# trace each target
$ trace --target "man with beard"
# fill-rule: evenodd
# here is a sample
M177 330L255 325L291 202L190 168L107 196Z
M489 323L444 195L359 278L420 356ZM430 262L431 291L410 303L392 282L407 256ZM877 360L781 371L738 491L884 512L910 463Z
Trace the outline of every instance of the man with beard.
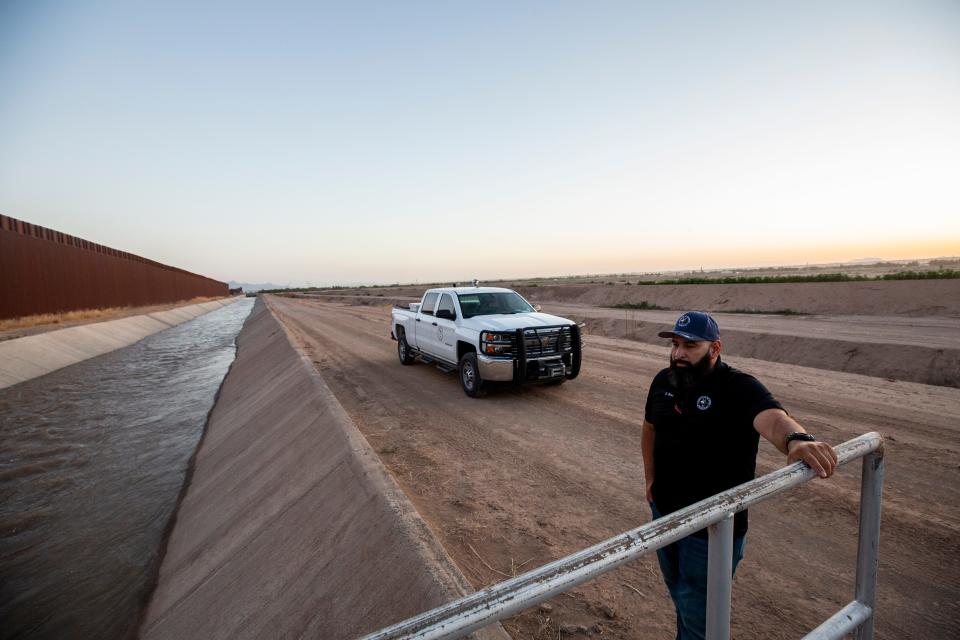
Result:
M830 445L819 442L785 412L779 403L757 379L721 361L720 329L714 319L706 312L692 311L679 317L673 330L658 335L672 340L669 368L660 371L651 384L646 403L641 443L646 483L646 497L655 519L753 479L760 434L786 455L788 464L801 459L824 479L832 475L838 458ZM708 532L704 529L657 551L661 572L677 610L677 640L705 638ZM747 511L735 514L733 570L742 558L747 525Z

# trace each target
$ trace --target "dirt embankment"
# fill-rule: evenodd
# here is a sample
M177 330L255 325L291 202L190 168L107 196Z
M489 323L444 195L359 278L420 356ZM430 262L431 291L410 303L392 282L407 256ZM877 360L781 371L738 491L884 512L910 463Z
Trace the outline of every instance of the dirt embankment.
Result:
M494 283L490 285L514 288L531 301L581 304L598 307L612 307L624 304L639 305L646 302L649 307L680 311L698 309L713 312L748 312L841 315L918 316L960 316L960 279L933 280L812 283L679 285L575 284L527 286L520 283ZM324 299L335 300L353 296L392 303L405 303L411 299L419 300L427 286L389 287L319 290L315 293Z
M763 284L655 285L590 285L523 287L517 289L528 299L557 302L570 302L595 306L613 306L621 304L646 304L679 311L697 309L715 312L731 312L744 311L774 313L786 311L802 314L855 315L960 316L960 279L944 280Z
M559 387L500 388L479 401L463 395L456 377L426 365L400 366L388 330L388 307L333 304L312 300L275 299L275 308L336 396L474 587L478 589L645 523L651 518L642 496L643 478L639 431L645 395L652 378L666 363L666 348L628 340L591 336L580 377ZM960 564L955 545L960 533L960 448L960 390L734 357L730 363L758 376L808 430L835 444L874 429L886 436L886 464L876 630L880 638L960 638ZM751 510L751 530L733 591L733 638L785 639L801 637L851 600L856 556L859 469L852 464L827 481L817 480ZM673 637L675 614L652 556L647 556L503 622L513 638L597 637L618 640ZM783 466L784 457L762 440L758 462L760 475Z
M954 387L960 387L960 318L913 318L910 322L896 323L893 317L844 316L839 318L764 316L715 313L715 317L721 327L723 352L730 357L746 357L835 371L854 373L880 378ZM660 345L665 343L657 334L672 328L678 312L598 310L579 306L545 304L543 310L583 322L587 334L635 340Z

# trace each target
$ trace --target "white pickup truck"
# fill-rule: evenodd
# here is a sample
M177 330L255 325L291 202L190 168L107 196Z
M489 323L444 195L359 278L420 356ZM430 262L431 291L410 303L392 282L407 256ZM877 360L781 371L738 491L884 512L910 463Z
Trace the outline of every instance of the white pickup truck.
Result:
M582 345L580 328L574 321L540 312L515 291L503 288L472 286L428 289L419 303L410 304L408 309L393 307L391 337L396 340L400 362L407 366L418 360L435 363L446 371L458 370L464 392L471 397L483 396L486 382L543 382L559 384L578 375L580 370Z

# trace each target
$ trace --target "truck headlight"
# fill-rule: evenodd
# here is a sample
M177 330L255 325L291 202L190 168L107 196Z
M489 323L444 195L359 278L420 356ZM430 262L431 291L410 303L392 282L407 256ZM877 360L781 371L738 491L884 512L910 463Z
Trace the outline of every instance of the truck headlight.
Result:
M511 353L512 349L511 345L491 344L486 344L484 349L486 354L491 355L508 355Z
M513 346L513 334L509 333L485 332L481 336L481 352L487 355L498 356L507 356L512 354Z

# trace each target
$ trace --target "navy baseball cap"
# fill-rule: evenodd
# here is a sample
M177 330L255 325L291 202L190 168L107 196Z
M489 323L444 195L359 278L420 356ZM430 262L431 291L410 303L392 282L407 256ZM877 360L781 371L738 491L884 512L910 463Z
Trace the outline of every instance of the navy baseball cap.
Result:
M707 312L697 311L689 311L678 318L672 331L659 332L659 337L664 338L680 337L691 341L715 341L720 339L720 330L715 320Z

